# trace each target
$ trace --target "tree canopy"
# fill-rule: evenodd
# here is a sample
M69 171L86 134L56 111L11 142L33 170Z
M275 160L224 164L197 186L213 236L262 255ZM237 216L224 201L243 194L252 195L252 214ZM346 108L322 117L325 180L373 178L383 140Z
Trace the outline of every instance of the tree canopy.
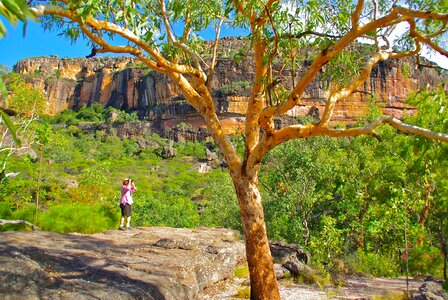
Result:
M381 115L366 124L354 127L337 127L331 122L334 111L339 102L358 91L358 87L367 80L375 64L382 61L420 55L424 46L447 57L446 43L448 15L448 2L439 0L407 1L335 1L313 0L302 1L258 0L209 1L119 0L98 1L94 0L55 0L51 1L30 1L31 11L42 20L45 28L55 30L74 40L82 36L87 38L92 46L92 54L109 52L133 55L153 70L164 74L176 83L188 102L201 114L209 131L227 162L239 201L246 242L247 258L250 270L252 294L253 299L278 299L279 295L268 244L262 204L258 186L258 173L262 159L273 148L287 140L320 136L335 137L365 135L378 137L375 130L382 124L388 124L405 133L416 134L432 139L448 142L448 135L405 123L391 116ZM222 26L244 28L249 32L248 43L252 51L255 74L246 112L244 156L240 157L222 129L210 90ZM275 125L275 118L291 111L300 103L307 88L318 75L329 79L329 91L325 107L317 122L289 125L279 129ZM211 58L201 55L204 43L200 35L206 28L214 28L216 33ZM273 61L280 61L284 69L289 71L287 83L279 85L272 73ZM354 50L359 41L369 41L372 46ZM405 26L401 36L395 39L394 28ZM298 73L298 62L307 60L306 68Z

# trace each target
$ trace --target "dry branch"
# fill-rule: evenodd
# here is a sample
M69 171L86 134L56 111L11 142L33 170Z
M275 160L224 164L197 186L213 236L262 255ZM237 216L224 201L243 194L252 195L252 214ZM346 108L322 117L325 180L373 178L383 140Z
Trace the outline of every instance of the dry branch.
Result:
M25 220L8 220L0 219L0 226L6 225L9 224L23 224L29 226L34 230L40 230L40 228L33 224Z

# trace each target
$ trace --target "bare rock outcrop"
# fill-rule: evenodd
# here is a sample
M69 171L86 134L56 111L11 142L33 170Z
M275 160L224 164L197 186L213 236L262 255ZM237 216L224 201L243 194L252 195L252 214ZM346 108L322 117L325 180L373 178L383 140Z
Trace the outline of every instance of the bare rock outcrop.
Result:
M414 295L413 295L412 299L415 300L448 300L448 293L444 291L442 286L440 283L433 281L427 281L419 288L419 292Z
M283 243L284 242L270 242L270 249L277 269L276 270L277 275L280 279L283 275L282 268L286 269L292 274L296 276L303 276L307 277L312 275L315 271L307 265L310 261L310 254L306 251L302 249L299 245Z
M237 232L225 229L182 229L158 227L132 229L127 231L112 230L92 235L74 234L60 234L41 231L27 232L0 232L0 298L5 299L200 299L203 292L216 284L233 276L234 267L245 258L244 244Z

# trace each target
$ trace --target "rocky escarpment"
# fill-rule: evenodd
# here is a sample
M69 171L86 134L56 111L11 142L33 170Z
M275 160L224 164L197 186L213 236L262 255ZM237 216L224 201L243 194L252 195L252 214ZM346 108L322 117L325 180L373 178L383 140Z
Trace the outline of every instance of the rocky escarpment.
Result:
M204 299L203 295L221 281L232 277L236 265L245 258L244 244L237 232L225 229L182 229L158 227L135 229L128 231L113 230L91 235L73 234L61 234L41 231L25 232L0 232L0 298L5 299L192 299Z
M203 126L203 121L181 94L176 84L166 77L150 70L131 57L97 57L81 59L60 58L53 56L30 58L19 61L14 68L16 72L26 75L29 81L44 91L47 102L47 113L54 114L67 108L76 110L82 106L97 103L130 111L137 111L140 117L150 122L151 126L158 131L173 127L181 122L188 123L196 128ZM333 117L335 122L352 122L365 112L369 105L368 100L373 94L385 113L400 117L405 109L412 109L403 103L409 93L427 86L434 86L446 76L436 69L427 67L418 67L412 57L404 60L388 60L377 65L364 85L360 87L362 91L339 103ZM222 50L217 61L211 86L218 113L226 132L232 132L243 129L244 114L246 110L250 84L254 77L254 69L246 39L225 39L220 42ZM328 82L321 77L312 82L303 95L302 102L287 114L292 117L310 114L318 117L323 110L325 100L329 93ZM285 69L280 70L278 66L274 71L274 76L280 79L286 87L291 86L291 70ZM300 78L306 67L306 63L296 70L295 78Z

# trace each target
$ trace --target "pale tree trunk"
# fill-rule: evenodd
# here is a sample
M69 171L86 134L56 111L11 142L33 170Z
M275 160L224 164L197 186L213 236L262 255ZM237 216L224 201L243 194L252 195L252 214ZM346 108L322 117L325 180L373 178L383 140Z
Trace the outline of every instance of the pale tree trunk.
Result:
M249 178L245 176L241 177L233 179L239 201L245 238L247 262L249 267L251 288L251 299L257 299L271 300L280 299L279 291L268 241L263 209L261 201L261 196L259 190L257 178Z

